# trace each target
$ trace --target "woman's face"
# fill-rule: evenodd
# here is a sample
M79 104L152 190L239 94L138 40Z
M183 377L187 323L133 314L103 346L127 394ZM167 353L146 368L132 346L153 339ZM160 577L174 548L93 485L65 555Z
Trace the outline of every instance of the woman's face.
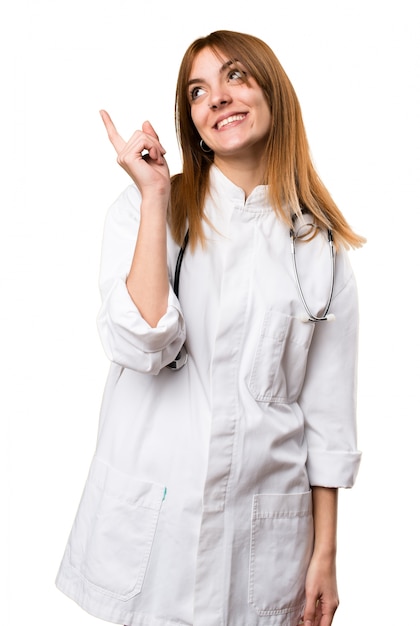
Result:
M271 112L264 93L253 77L248 74L243 66L233 59L226 58L224 54L215 54L211 48L204 48L196 57L192 66L188 88L188 95L191 106L191 116L194 124L202 139L214 152L214 163L226 158L237 157L261 159L264 155L267 138L271 127Z

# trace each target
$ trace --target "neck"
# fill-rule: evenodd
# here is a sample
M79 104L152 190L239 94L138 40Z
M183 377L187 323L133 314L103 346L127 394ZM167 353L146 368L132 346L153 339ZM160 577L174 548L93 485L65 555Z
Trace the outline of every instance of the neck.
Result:
M250 195L255 187L264 183L265 169L265 162L260 159L256 162L255 158L245 159L244 158L238 159L226 158L215 155L214 163L223 174L236 185L244 190L246 199Z

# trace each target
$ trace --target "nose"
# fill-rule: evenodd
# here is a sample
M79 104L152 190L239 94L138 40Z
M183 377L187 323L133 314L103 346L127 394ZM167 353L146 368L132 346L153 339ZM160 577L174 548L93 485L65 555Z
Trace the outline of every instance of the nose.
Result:
M210 97L208 105L210 109L215 110L223 107L232 102L232 98L228 93L224 92L223 93L219 92L214 92Z

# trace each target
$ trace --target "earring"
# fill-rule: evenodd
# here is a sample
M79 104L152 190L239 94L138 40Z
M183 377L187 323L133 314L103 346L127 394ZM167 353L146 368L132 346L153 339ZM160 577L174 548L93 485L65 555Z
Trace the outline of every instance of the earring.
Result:
M201 139L199 143L201 149L204 153L208 153L212 152L212 149L208 146L205 143L203 139Z

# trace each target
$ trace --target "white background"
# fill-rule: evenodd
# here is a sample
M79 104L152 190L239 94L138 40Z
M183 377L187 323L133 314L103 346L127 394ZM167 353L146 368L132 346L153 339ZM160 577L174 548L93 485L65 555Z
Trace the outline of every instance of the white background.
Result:
M403 625L415 623L418 591L419 529L417 509L419 476L418 462L419 314L419 88L419 40L415 1L261 0L248 1L154 0L17 0L1 3L0 28L1 64L1 230L1 412L0 453L1 588L0 623L10 626L28 624L93 626L100 623L55 589L54 581L94 449L99 407L108 365L97 336L95 319L99 305L97 282L103 221L107 207L130 180L118 167L97 111L104 107L111 113L122 135L128 137L146 118L156 125L173 174L181 168L173 124L174 87L182 53L193 39L222 28L248 32L263 38L276 52L298 93L317 170L355 230L369 238L366 247L351 254L360 290L361 333L360 337L359 438L364 457L355 488L340 492L338 575L342 601L333 626Z

